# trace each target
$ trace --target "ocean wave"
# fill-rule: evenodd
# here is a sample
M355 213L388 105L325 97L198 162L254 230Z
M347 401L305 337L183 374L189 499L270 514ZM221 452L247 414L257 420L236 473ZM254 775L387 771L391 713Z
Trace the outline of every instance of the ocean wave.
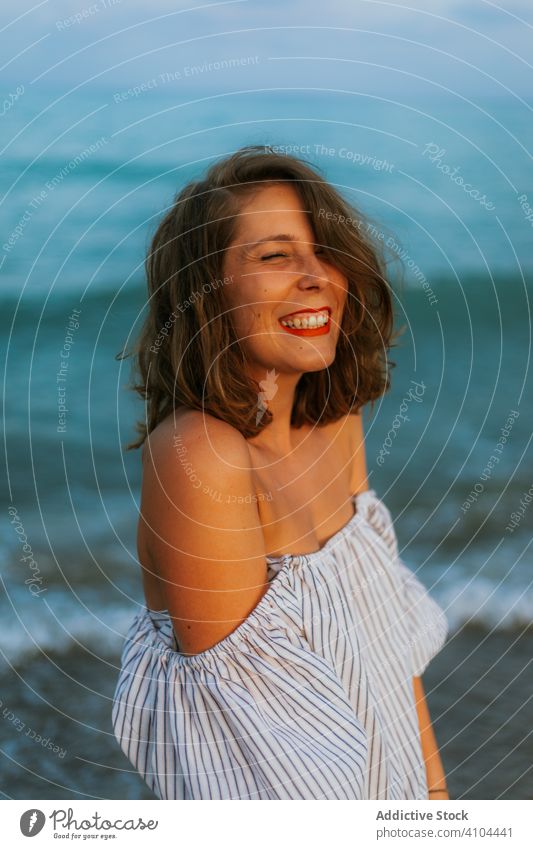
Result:
M117 662L125 636L138 607L134 605L102 605L93 600L90 609L83 609L66 598L46 615L35 617L35 610L30 611L24 603L17 605L18 621L13 621L12 626L5 624L0 635L0 648L9 662L14 665L41 654L64 654L82 649ZM518 632L533 626L533 595L530 587L505 588L490 580L478 579L471 583L458 583L442 592L433 594L447 615L451 636L463 627L475 627L487 632Z
M116 660L119 656L124 639L137 608L123 605L105 606L95 606L94 611L80 611L79 606L72 604L70 612L65 613L66 604L62 603L60 613L36 616L34 611L17 609L18 618L10 617L11 623L7 623L7 616L3 615L2 619L5 623L0 633L0 649L8 663L15 665L42 654L48 655L65 654L83 649L98 656L103 656L107 659Z
M478 578L474 581L457 583L435 595L436 599L446 612L451 634L466 626L481 628L485 631L509 631L518 632L533 626L533 594L531 585L521 586L504 586L490 579Z

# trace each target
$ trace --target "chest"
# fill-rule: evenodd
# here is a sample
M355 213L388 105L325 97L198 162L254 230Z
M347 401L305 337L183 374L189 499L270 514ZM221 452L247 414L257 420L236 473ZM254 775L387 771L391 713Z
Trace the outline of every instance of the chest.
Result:
M354 477L354 462L353 455L345 439L330 439L325 434L311 439L283 461L266 460L266 456L260 451L252 449L251 454L258 510L262 526L266 553L273 556L289 553L300 554L316 551L352 517L354 509L351 497Z

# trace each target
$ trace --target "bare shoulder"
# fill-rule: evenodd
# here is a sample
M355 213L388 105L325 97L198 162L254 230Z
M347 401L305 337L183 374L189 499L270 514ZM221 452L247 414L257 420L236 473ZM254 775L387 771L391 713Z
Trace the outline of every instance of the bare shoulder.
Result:
M357 447L358 443L364 442L364 431L362 410L357 413L352 413L346 416L347 428L353 441L354 447Z
M204 523L212 518L218 527L242 526L243 522L257 519L250 501L243 498L253 491L253 476L249 448L245 439L235 428L220 420L195 410L188 410L178 417L169 416L150 434L143 466L143 496L147 514L158 512L158 526L162 525L169 514L174 522L176 510L187 516L188 523ZM227 509L232 504L234 509Z
M352 494L356 494L369 488L368 476L366 458L366 449L362 410L357 413L352 413L344 417L344 425L349 454L351 458L352 466L351 489Z
M249 460L248 444L242 434L229 424L210 415L196 410L186 410L176 415L172 414L168 416L154 429L145 442L143 457L143 461L157 463L171 459L173 463L180 457L180 449L193 453L195 459L201 462L205 456L211 463L214 459L222 465L231 464L235 459Z
M363 416L361 411L358 413L350 413L342 416L338 419L329 423L323 428L327 439L333 439L340 440L345 447L350 451L354 452L360 443L364 442Z
M178 416L169 416L150 435L144 458L141 513L150 560L159 578L181 651L193 654L209 648L228 634L247 617L266 589L265 543L255 495L249 449L246 441L238 431L226 423L197 411L186 411Z

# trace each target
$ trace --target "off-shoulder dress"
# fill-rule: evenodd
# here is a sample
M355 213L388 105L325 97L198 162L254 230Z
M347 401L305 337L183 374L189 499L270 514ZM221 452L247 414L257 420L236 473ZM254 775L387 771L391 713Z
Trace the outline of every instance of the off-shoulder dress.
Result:
M159 799L309 799L427 799L427 786L413 691L413 676L420 676L446 640L448 627L444 613L400 555L391 514L373 488L353 495L354 515L318 552L268 557L269 587L251 613L236 629L212 647L196 655L180 654L168 610L152 611L144 605L135 614L123 646L120 670L112 703L112 725L121 749Z

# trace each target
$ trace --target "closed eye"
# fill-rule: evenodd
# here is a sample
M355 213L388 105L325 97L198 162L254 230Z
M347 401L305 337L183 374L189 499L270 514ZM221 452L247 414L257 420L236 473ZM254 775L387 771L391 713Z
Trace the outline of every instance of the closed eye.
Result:
M288 255L287 254L277 252L279 253L274 253L267 255L265 255L261 257L261 261L265 261L276 257L285 257Z
M278 252L276 253L272 253L261 257L261 261L266 261L273 258L282 257L287 257L288 255L282 252ZM315 254L322 255L326 252L321 248L315 249Z

